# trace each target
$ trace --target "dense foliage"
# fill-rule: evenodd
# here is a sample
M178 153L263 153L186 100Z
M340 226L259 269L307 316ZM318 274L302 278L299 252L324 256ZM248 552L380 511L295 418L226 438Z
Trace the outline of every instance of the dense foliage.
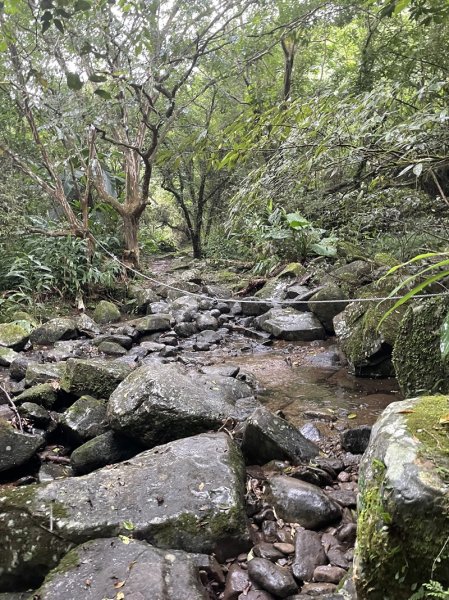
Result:
M268 273L285 262L337 258L342 243L350 243L366 257L382 252L402 262L423 251L444 251L447 243L449 79L445 47L449 26L445 2L421 0L322 4L311 0L299 4L291 0L227 0L223 2L116 0L38 0L5 0L0 7L0 162L1 251L0 286L4 298L41 298L54 293L75 297L83 292L111 287L120 269L103 253L103 244L135 266L143 253L169 250L189 244L195 257L210 256L251 259L258 273Z

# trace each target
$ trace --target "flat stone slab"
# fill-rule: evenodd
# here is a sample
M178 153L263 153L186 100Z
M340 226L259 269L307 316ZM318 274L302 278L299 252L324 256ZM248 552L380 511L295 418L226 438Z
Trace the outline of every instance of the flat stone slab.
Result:
M122 362L97 359L69 359L66 364L66 368L64 376L61 382L61 387L67 392L78 396L91 395L97 398L103 398L107 399L119 384L122 381L132 372L133 367Z
M277 338L292 341L308 341L324 339L325 335L324 328L316 316L308 312L299 312L293 309L290 308L286 309L272 309L259 319L259 324L262 329L270 333Z
M65 556L55 570L51 572L35 595L41 600L67 600L72 597L87 600L97 600L109 598L118 598L121 591L123 599L134 598L138 600L208 600L209 596L199 579L197 564L197 555L175 550L165 551L157 549L143 541L115 538L105 538L91 541L76 547Z
M191 552L218 553L221 557L234 556L247 547L248 536L244 496L244 466L241 454L234 442L224 433L204 434L170 443L139 454L129 461L80 477L64 479L0 491L0 538L3 542L0 557L0 588L6 591L22 589L39 585L45 575L73 545L104 537L130 536L129 523L132 523L132 535L161 548L183 549Z

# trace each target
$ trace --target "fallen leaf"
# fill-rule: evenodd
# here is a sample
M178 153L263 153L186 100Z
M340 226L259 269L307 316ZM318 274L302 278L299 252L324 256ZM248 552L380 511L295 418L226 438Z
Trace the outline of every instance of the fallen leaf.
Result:
M414 410L410 409L406 409L398 411L398 414L411 414L415 412Z
M357 418L357 414L355 413L350 413L347 418L349 419L353 419Z
M117 589L119 589L123 587L125 585L125 581L118 581L114 584L114 588Z
M204 489L205 485L202 481L199 485L199 490L202 491Z
M128 545L130 543L131 539L129 537L122 535L118 535L119 539L125 544Z
M122 592L118 592L116 596L116 600L123 600L125 597L124 593Z
M439 423L439 424L443 424L445 425L449 424L449 413L440 418Z

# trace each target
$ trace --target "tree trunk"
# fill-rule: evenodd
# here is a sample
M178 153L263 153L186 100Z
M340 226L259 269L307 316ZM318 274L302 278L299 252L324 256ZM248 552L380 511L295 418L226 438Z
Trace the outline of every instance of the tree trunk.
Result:
M140 259L140 255L138 243L138 239L139 223L141 214L137 215L124 213L122 216L123 220L124 253L124 258L127 263L136 268L139 266Z
M193 257L196 258L202 258L202 252L201 233L196 231L195 232L191 232L191 240L193 252Z

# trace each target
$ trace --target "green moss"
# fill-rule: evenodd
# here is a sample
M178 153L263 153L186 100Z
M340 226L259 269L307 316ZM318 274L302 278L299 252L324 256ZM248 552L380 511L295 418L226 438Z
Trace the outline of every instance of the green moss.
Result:
M419 395L441 393L449 393L449 364L442 359L440 347L440 333L441 325L449 310L449 298L439 297L410 305L400 325L393 353L393 362L400 387L405 396L410 398Z
M379 581L391 582L404 563L405 558L403 554L399 540L396 544L392 543L390 527L392 520L387 508L386 497L388 493L385 487L385 477L386 467L381 461L375 460L373 464L373 479L370 486L364 489L361 495L357 528L357 555L363 562L363 579L357 580L357 571L356 578L358 585L358 589L363 598L384 598L384 592L379 589Z
M407 423L408 429L422 444L419 453L422 458L429 459L433 462L443 481L449 483L449 423L443 424L439 421L444 418L449 421L449 396L441 396L423 396L416 405L411 413L407 415Z

